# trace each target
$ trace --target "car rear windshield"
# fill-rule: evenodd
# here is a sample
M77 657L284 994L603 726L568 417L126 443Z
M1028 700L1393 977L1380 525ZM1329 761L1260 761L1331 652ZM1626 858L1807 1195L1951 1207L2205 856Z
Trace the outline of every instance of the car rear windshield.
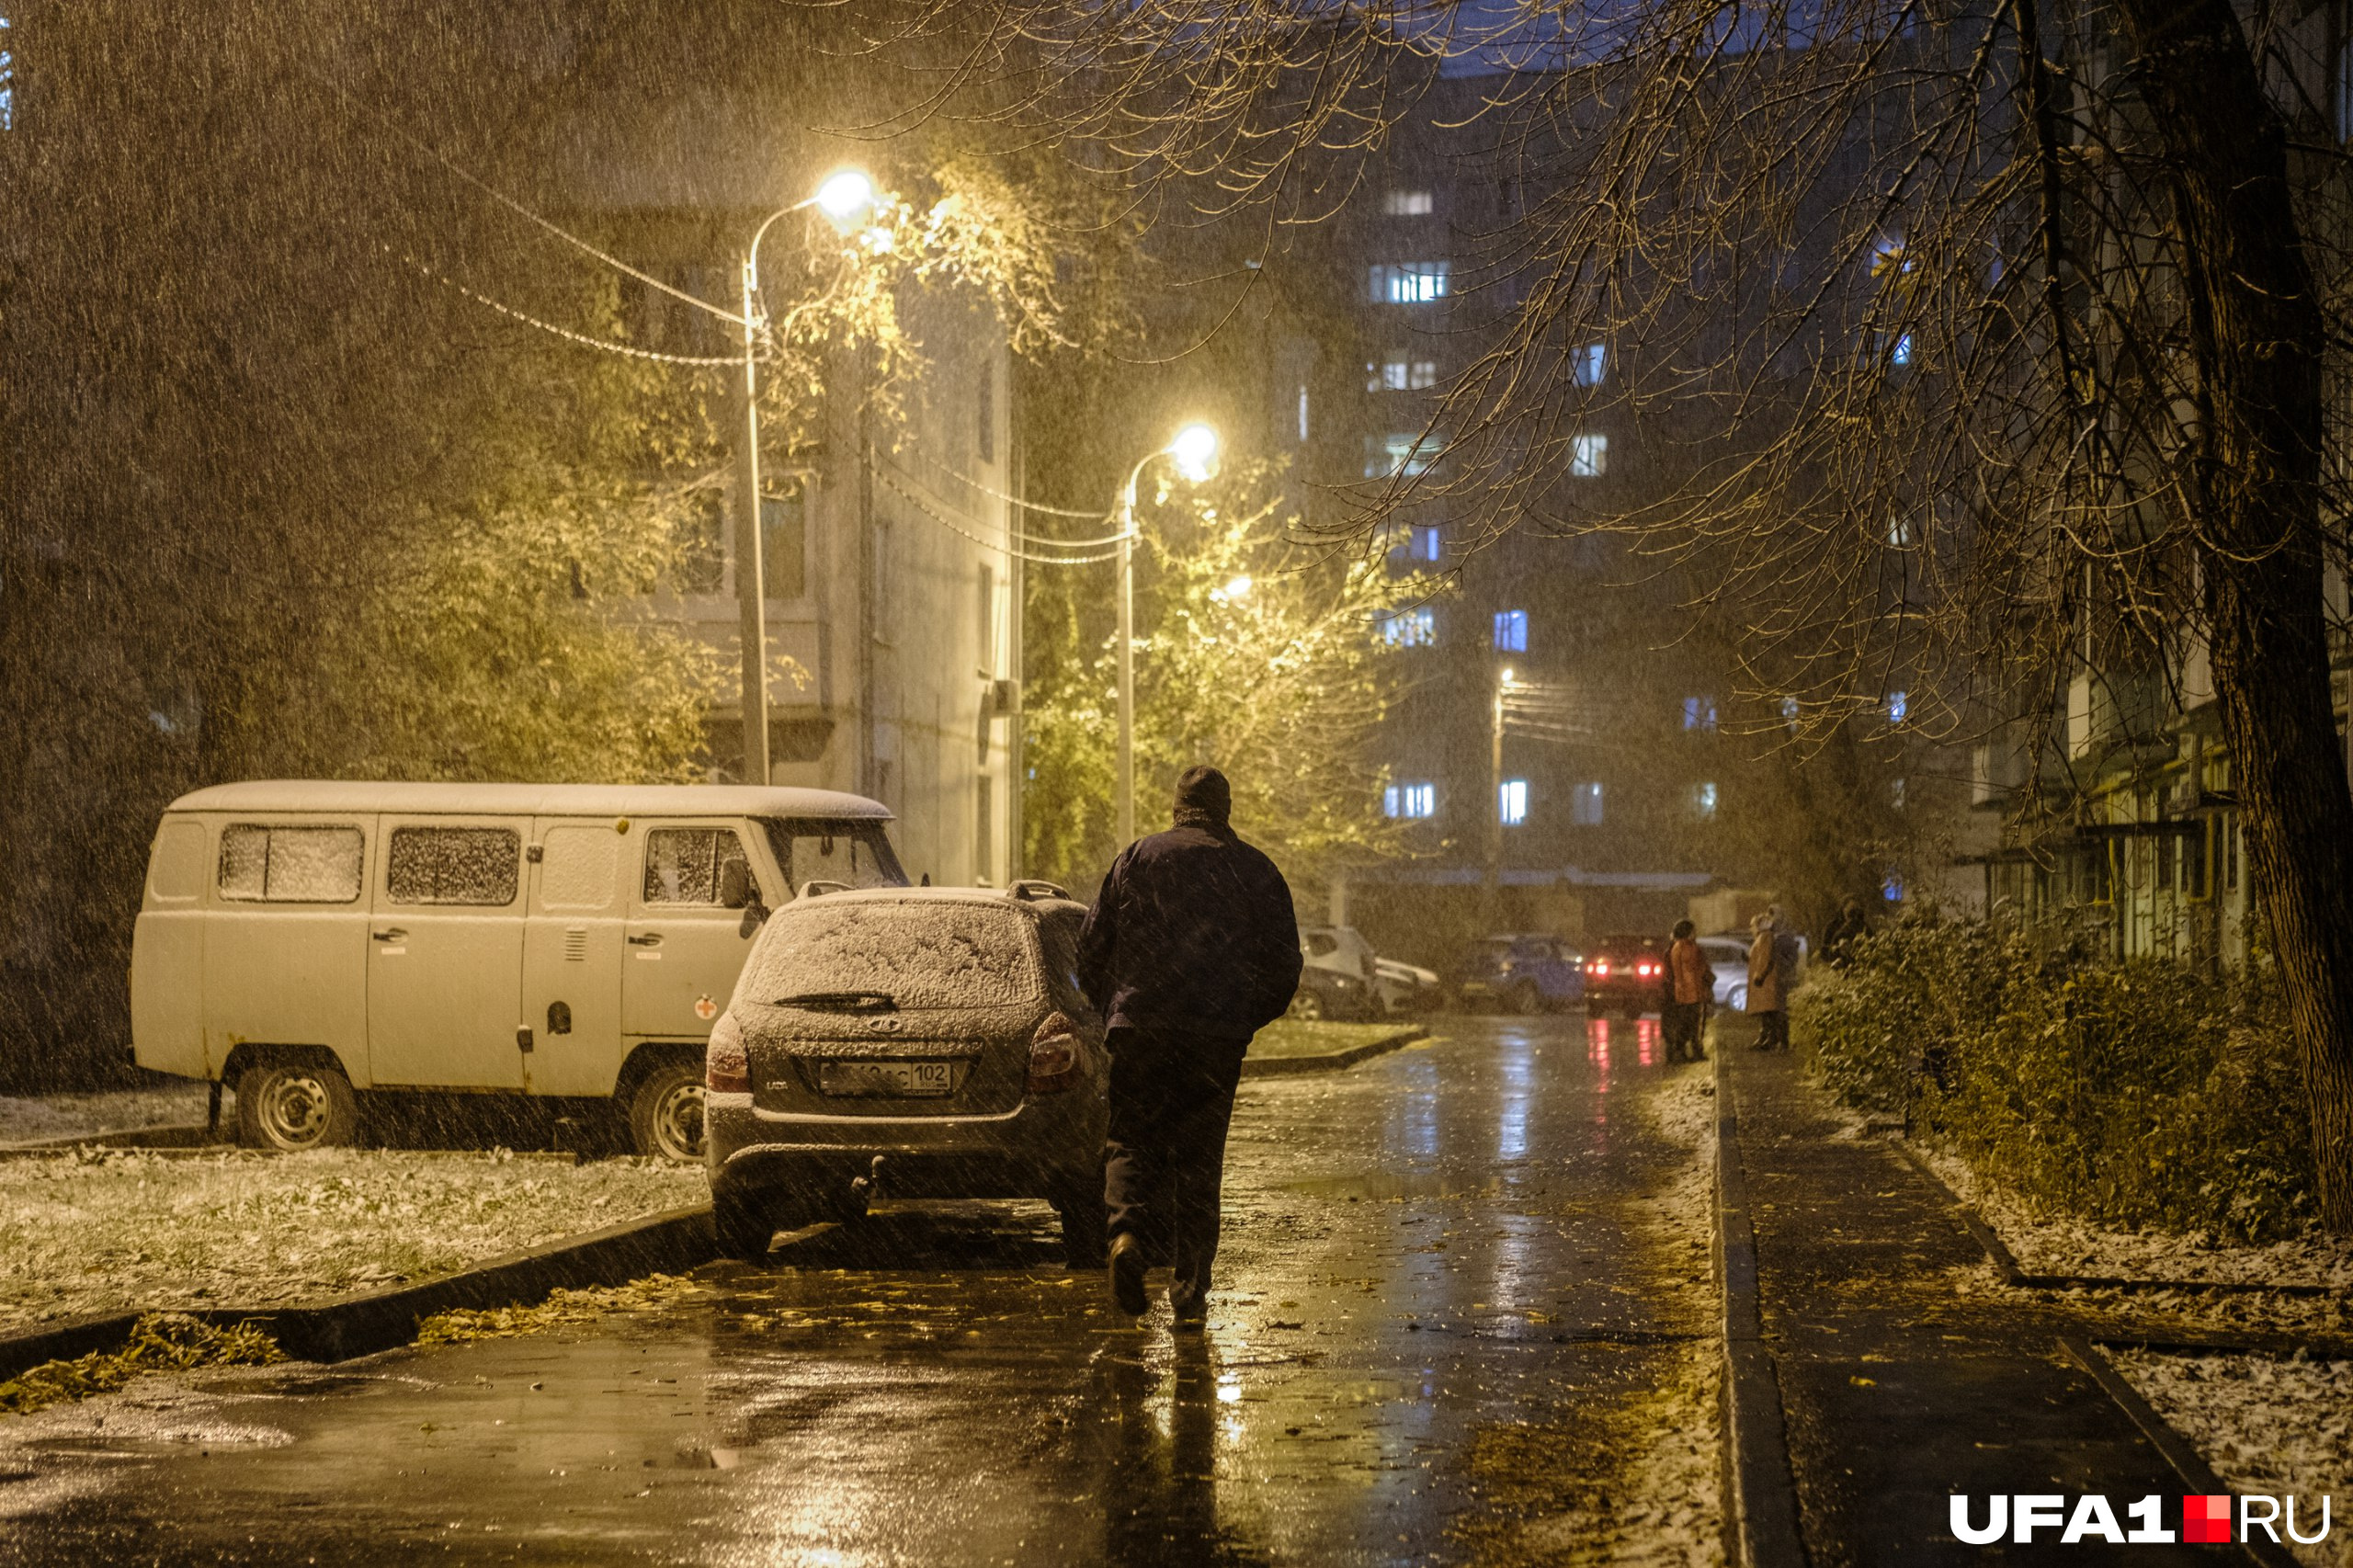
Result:
M866 902L826 896L797 902L774 915L743 992L748 999L772 1003L812 995L886 997L898 1009L996 1006L1035 999L1042 990L1026 917L1007 906L949 901Z
M761 818L761 824L779 863L790 881L789 893L796 893L807 881L829 881L857 889L909 885L881 822L824 819Z

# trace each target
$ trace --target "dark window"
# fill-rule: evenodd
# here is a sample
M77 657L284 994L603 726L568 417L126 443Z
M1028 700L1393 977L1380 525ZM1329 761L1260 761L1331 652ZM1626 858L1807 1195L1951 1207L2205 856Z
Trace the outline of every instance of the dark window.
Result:
M391 834L385 882L390 899L395 903L503 906L514 902L518 884L519 836L514 830L473 827L401 827Z
M732 861L749 863L739 836L730 829L656 829L648 834L643 886L644 903L720 906L723 866Z
M805 561L805 508L802 495L786 497L764 496L760 506L762 572L765 597L788 601L802 597L806 591Z

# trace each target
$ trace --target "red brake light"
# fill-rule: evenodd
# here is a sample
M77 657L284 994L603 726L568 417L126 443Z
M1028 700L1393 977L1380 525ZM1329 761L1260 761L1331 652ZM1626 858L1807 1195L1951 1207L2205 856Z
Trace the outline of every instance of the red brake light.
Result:
M1589 966L1590 973L1598 978L1606 978L1611 971L1607 960L1596 960Z
M1029 1051L1026 1087L1030 1094L1060 1093L1074 1085L1081 1076L1080 1043L1072 1021L1058 1010L1048 1015L1036 1030Z
M732 1014L723 1014L714 1027L706 1050L706 1087L712 1092L748 1094L752 1090L747 1056L739 1028Z
M1638 976L1646 977L1653 976L1659 972L1658 966L1654 963L1648 961L1638 963L1637 970Z

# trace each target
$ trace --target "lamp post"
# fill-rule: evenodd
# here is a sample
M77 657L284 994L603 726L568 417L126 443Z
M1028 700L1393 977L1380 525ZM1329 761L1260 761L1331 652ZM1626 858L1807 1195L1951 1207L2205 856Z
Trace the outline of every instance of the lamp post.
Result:
M742 267L743 374L735 390L738 400L735 466L736 550L735 554L741 652L744 782L766 785L770 781L767 711L765 572L760 526L759 421L756 399L756 341L764 320L758 310L758 250L767 232L779 218L814 205L841 231L847 233L873 208L877 197L870 180L863 172L847 168L829 176L813 197L771 212L755 231Z
M1492 702L1490 760L1490 819L1487 826L1485 863L1482 888L1481 918L1483 934L1493 934L1498 904L1503 842L1503 752L1506 694L1515 684L1515 671L1508 665L1499 670Z
M1118 725L1116 780L1117 837L1122 847L1135 839L1133 747L1133 544L1137 531L1135 510L1140 476L1154 459L1170 457L1185 478L1197 483L1208 479L1220 445L1213 427L1197 422L1184 426L1166 446L1145 454L1131 470L1121 492L1118 551L1119 581L1117 595L1118 680Z

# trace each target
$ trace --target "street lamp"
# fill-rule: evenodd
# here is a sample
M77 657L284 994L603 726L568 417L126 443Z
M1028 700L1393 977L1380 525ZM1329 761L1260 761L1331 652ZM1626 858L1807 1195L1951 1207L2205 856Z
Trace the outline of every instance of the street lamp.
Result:
M1133 747L1133 544L1137 532L1135 512L1138 486L1144 469L1157 458L1169 457L1184 478L1197 483L1209 479L1220 447L1215 430L1206 424L1192 423L1180 429L1167 445L1143 455L1131 470L1121 492L1118 554L1118 725L1116 795L1118 842L1123 846L1135 839Z
M764 319L758 310L758 251L767 232L779 219L813 205L844 234L855 229L871 213L879 199L870 176L859 170L843 169L825 178L813 197L773 211L755 230L742 267L743 376L740 381L736 462L736 568L742 664L742 714L745 782L764 785L770 781L766 671L765 574L760 528L759 425L756 397L756 341Z
M1481 915L1483 933L1494 932L1499 892L1503 841L1503 746L1506 719L1506 696L1516 685L1515 670L1507 665L1499 670L1492 703L1490 762L1491 767L1489 800L1491 815L1487 829L1485 866L1482 888Z

